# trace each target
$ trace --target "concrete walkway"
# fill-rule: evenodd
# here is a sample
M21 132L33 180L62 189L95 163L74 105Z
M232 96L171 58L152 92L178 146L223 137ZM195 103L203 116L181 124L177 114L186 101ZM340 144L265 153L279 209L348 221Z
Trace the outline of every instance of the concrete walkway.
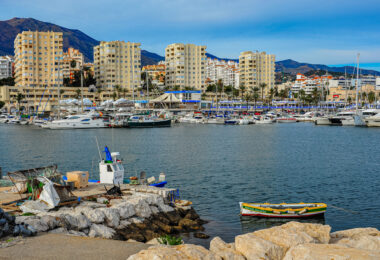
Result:
M78 259L126 259L130 256L150 246L143 243L135 243L123 241L109 240L105 239L82 237L70 236L58 234L47 234L35 237L27 238L12 246L0 249L0 259L71 259L69 260Z

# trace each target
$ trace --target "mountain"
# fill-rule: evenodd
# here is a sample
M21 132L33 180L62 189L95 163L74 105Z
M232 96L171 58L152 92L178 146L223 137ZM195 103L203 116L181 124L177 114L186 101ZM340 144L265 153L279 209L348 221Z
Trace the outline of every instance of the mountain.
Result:
M14 50L14 40L17 34L23 31L29 31L27 30L36 31L48 31L63 32L63 46L65 52L68 47L72 47L81 51L84 55L86 61L91 61L93 58L93 46L98 45L100 42L92 38L82 32L78 30L65 28L51 23L44 22L31 18L15 18L8 20L4 21L0 21L0 55L12 54L13 56Z
M303 74L310 71L315 71L319 70L331 72L339 72L344 73L346 69L347 74L352 74L356 73L356 68L352 66L336 67L331 67L326 65L318 64L301 63L290 59L286 59L288 60L277 61L276 64L276 72L281 72L293 74L301 73ZM362 74L380 76L380 72L374 70L360 69L360 73Z
M206 55L208 58L220 60L229 61L239 62L239 59L222 58L220 58L216 56L209 53L206 53Z
M166 58L155 53L150 52L145 50L141 50L141 62L142 66L150 65L154 65L158 63L160 61L164 61L165 59Z

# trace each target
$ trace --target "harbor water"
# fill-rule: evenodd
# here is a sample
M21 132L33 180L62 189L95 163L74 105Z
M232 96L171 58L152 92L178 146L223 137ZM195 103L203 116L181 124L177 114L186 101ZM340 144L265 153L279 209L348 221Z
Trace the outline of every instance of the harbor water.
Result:
M98 168L99 154L95 139L96 136L103 151L106 144L113 151L118 151L123 159L127 177L139 175L140 171L145 171L148 177L155 176L158 180L159 172L165 172L169 187L178 188L182 198L191 200L201 217L210 221L206 226L205 233L214 236L219 236L230 243L236 235L284 223L273 220L249 218L240 219L238 201L251 202L323 202L329 205L324 219L313 219L305 221L329 224L333 231L357 227L374 227L380 229L380 129L372 128L320 126L309 123L279 124L238 126L177 124L170 128L160 129L103 129L81 130L48 130L30 126L8 125L0 124L0 165L4 173L11 171L56 164L61 172L77 170L89 171L91 179L98 179ZM197 242L189 237L188 241Z

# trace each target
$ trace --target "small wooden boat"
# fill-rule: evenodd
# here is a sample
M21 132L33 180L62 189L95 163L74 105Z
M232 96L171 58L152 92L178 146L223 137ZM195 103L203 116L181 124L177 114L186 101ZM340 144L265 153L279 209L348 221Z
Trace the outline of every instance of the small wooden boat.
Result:
M249 203L239 202L240 206L240 212L242 216L252 216L270 218L301 218L321 216L326 212L327 206L325 203L297 203L289 204L285 203L277 204L262 203L264 204L254 203Z

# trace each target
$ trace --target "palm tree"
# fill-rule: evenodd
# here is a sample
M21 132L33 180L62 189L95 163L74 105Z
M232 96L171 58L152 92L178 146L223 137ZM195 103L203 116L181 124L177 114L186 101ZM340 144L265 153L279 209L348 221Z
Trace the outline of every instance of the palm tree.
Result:
M220 94L221 99L220 97L221 101L222 100L222 96L224 91L223 87L224 88L222 79L219 79L217 83L217 89Z
M122 91L124 100L126 97L126 93L128 92L126 88L123 88Z
M245 99L247 106L247 112L249 110L249 106L248 108L249 104L249 101L253 100L252 99L252 95L251 94L247 92L247 94L246 92L243 98L244 101Z
M239 88L241 97L242 101L243 100L243 96L245 89L245 88L244 84L240 84Z
M259 93L257 92L259 92L259 88L257 87L252 88L251 86L251 92L253 93L252 96L253 101L254 99L254 104L255 108L254 108L256 111L256 104L259 97Z
M375 93L372 91L368 93L368 102L371 104L375 101L376 97L375 98Z
M76 99L79 99L80 97L81 91L79 88L75 90L76 94L76 97L75 95Z
M23 95L20 93L18 93L16 97L16 102L17 100L19 114L21 114L20 108L20 104L23 99L24 99L24 95Z
M264 91L267 85L266 83L260 83L259 86L261 89L261 99L264 104Z
M315 104L318 104L319 99L320 95L320 93L319 93L317 88L315 87L312 92L312 97Z
M272 107L272 102L275 92L274 88L270 88L269 92L269 96L271 105Z
M120 95L121 89L120 85L115 85L114 88L116 91L118 99L119 97L120 99Z
M97 91L98 96L98 100L100 100L100 94L104 91L100 88L98 88Z

